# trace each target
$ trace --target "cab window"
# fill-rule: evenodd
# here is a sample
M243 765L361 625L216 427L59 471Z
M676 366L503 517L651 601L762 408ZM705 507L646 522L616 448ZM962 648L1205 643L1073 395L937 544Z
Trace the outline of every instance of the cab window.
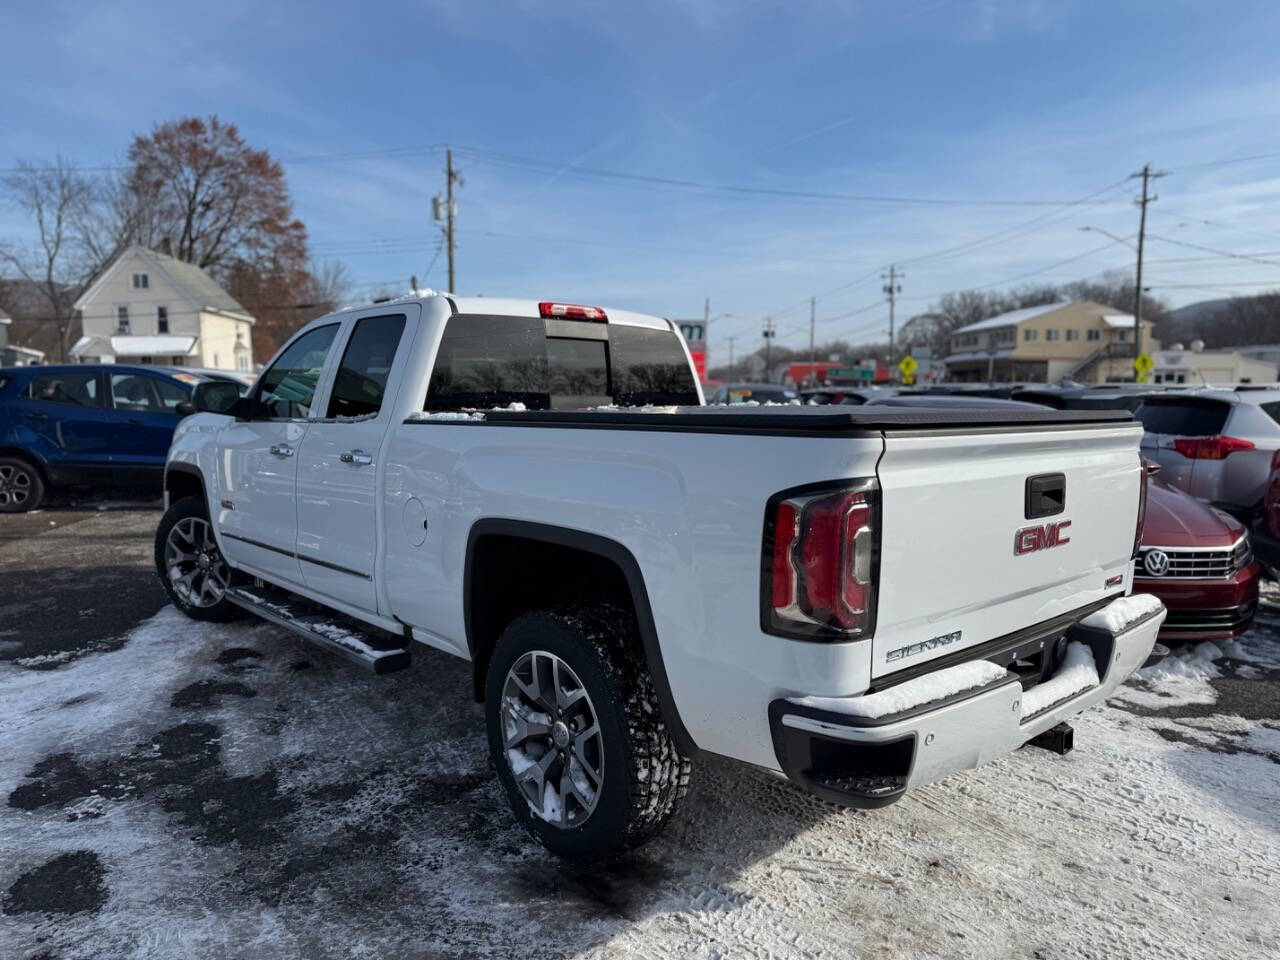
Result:
M295 340L262 376L254 397L265 409L266 416L278 419L304 418L310 415L312 401L331 346L340 325L335 323L314 328Z
M390 372L405 327L405 317L401 315L362 318L357 321L347 344L336 378L327 413L328 418L369 416L378 413L382 405Z

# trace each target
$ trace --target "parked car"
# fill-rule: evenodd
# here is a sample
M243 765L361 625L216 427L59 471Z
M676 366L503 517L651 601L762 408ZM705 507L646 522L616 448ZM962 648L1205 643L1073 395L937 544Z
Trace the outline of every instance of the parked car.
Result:
M1273 455L1280 447L1280 390L1256 390L1240 391L1218 389L1146 395L1133 414L1146 428L1142 444L1143 455L1161 465L1163 480L1238 517L1248 526L1260 513Z
M1251 540L1254 552L1267 575L1273 580L1280 581L1280 451L1273 455L1267 486L1264 495L1261 516L1254 521L1251 531Z
M719 388L708 402L715 404L726 404L733 405L751 402L760 403L788 403L798 400L797 390L780 384L766 383L743 383L725 384Z
M235 383L238 387L241 395L246 395L256 380L256 374L251 372L197 367L182 367L162 368L178 372L183 372L195 375L207 380L221 380Z
M860 405L877 396L891 392L875 387L829 387L804 388L799 391L799 397L803 403L810 405Z
M1252 553L1249 533L1239 520L1152 476L1149 482L1144 531L1134 579L1134 590L1158 596L1169 611L1159 636L1163 642L1217 640L1241 636L1252 624L1258 604L1260 568Z
M246 609L376 673L406 667L418 642L471 660L471 689L484 706L492 764L516 820L553 852L578 859L609 858L658 832L684 796L695 756L718 754L784 773L805 790L847 806L882 807L915 788L1047 736L1066 750L1065 720L1107 697L1150 656L1165 610L1155 597L1129 596L1146 474L1137 455L1141 431L1127 413L1013 407L979 410L894 409L882 406L701 406L693 366L676 329L663 319L584 305L428 295L315 319L287 342L244 399L223 383L199 384L192 401L204 411L180 424L170 454L154 563L174 605L196 620L224 620Z
M1132 412L1138 408L1150 391L1127 389L1104 390L1082 387L1067 388L1035 388L1020 390L1011 395L1018 401L1037 403L1057 409L1081 410L1086 409L1122 409Z
M205 378L185 372L168 372L163 368L114 364L106 365L55 365L0 369L0 512L19 512L37 508L50 488L105 487L161 490L168 445L183 414L178 406L189 399L194 385Z

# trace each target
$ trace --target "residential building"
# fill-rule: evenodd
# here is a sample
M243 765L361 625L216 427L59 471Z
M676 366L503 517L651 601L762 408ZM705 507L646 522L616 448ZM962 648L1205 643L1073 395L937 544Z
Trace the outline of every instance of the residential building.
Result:
M254 368L251 337L254 320L240 304L199 267L138 245L126 249L73 304L81 316L83 335L71 349L72 358L80 362L133 362L250 371Z
M9 331L12 324L12 318L0 312L0 367L37 365L44 362L44 351L9 344Z
M1090 301L1052 303L1011 312L956 329L951 335L951 354L944 359L948 379L957 382L1056 382L1065 378L1081 382L1123 382L1133 379L1134 317L1108 306ZM1144 320L1142 342L1144 353L1159 349L1159 343L1152 338L1152 323Z

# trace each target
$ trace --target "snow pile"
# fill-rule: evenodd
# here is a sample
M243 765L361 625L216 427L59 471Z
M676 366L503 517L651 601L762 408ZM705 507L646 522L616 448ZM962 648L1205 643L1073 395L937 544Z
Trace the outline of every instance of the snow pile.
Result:
M1022 700L1022 717L1024 721L1063 701L1083 691L1099 685L1099 676L1091 649L1083 643L1071 642L1067 647L1062 662L1052 678L1039 684L1024 692Z
M477 411L441 411L437 412L427 411L414 411L408 414L406 420L414 422L429 421L484 421L484 414Z
M880 692L866 696L845 698L811 697L791 698L791 703L855 717L878 718L898 713L1003 679L1007 674L1006 669L985 659L960 664L912 679Z
M1152 594L1134 594L1130 596L1118 598L1107 606L1087 616L1080 622L1080 626L1107 630L1114 634L1121 632L1130 625L1162 609L1164 604Z

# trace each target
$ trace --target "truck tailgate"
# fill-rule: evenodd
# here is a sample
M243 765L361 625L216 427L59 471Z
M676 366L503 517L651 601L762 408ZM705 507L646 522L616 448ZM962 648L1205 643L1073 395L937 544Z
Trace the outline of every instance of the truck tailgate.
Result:
M871 672L875 678L1026 629L1127 589L1139 500L1140 472L1138 446L1142 428L1135 423L996 430L886 431L884 453L877 470L883 502L878 605ZM1041 497L1028 504L1028 480L1038 477L1052 499L1058 480L1060 474L1066 502L1059 513ZM1123 575L1122 585L1105 581Z

